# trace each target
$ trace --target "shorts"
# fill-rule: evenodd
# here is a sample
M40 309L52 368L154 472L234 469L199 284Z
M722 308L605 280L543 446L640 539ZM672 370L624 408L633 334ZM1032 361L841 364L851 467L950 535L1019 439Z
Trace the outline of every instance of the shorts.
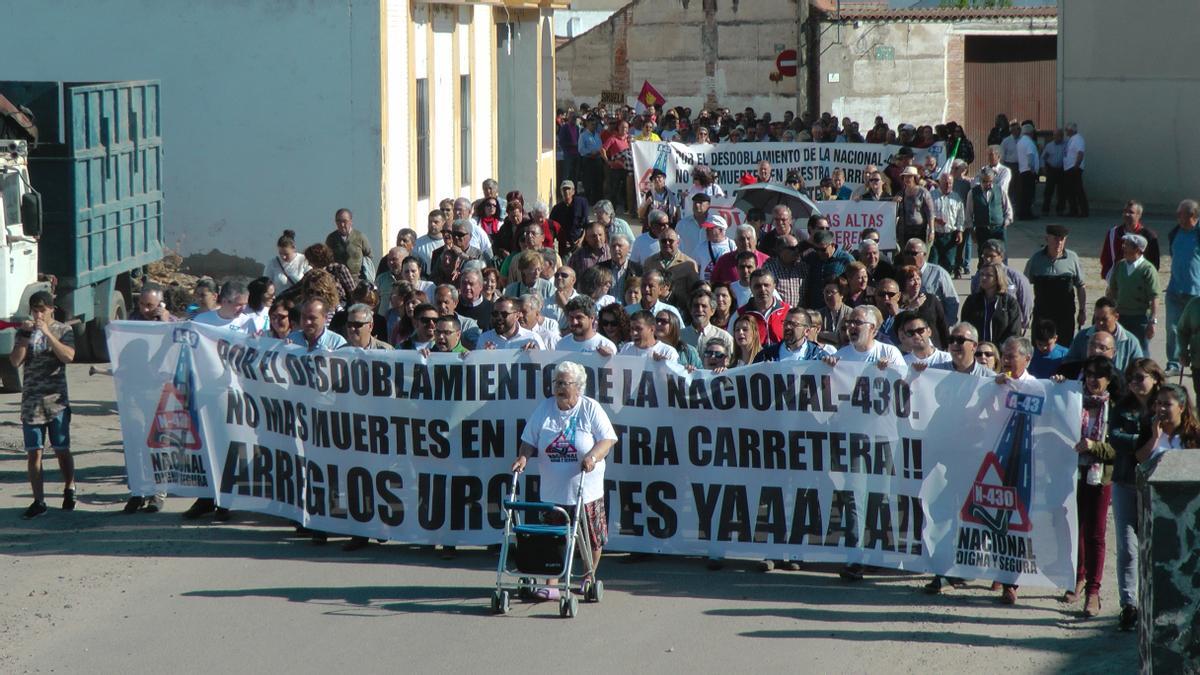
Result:
M584 504L582 510L584 521L583 526L586 531L592 550L602 549L608 543L608 522L604 498L600 497L594 501ZM548 524L563 524L561 516L556 512L548 512L543 514L542 521ZM574 505L558 505L569 513L574 513Z
M34 452L44 449L46 445L47 435L49 439L49 446L56 451L65 451L70 449L70 426L71 412L69 407L63 410L44 424L23 424L23 433L26 452Z

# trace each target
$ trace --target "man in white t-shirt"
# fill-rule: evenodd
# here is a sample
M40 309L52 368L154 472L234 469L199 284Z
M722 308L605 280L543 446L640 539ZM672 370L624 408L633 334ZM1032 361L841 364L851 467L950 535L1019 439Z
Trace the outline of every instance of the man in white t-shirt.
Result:
M478 348L491 350L498 349L545 349L542 341L535 332L520 326L519 319L520 309L513 298L503 296L496 301L493 308L492 317L493 328L481 334L478 340Z
M1089 206L1087 196L1083 184L1083 174L1085 167L1085 142L1083 137L1078 131L1076 123L1070 123L1065 127L1067 138L1067 143L1063 161L1064 179L1064 187L1068 217L1089 217Z
M677 350L669 345L657 341L655 334L655 315L648 311L642 310L634 313L630 319L630 341L621 346L618 352L619 355L650 357L657 361L677 362L679 356Z
M554 349L558 351L584 353L597 353L603 356L612 356L617 350L613 342L597 332L595 327L596 313L595 303L586 297L576 297L567 303L565 310L566 324L570 334L560 339Z
M229 328L235 330L244 331L253 321L254 315L245 314L244 310L248 302L248 288L244 283L234 280L226 282L221 288L218 297L218 305L216 309L201 313L192 318L194 322L206 325Z
M914 369L919 371L924 370L928 367L951 362L951 357L949 353L935 348L931 340L931 329L926 321L914 312L910 311L904 311L897 318L898 332L901 350L905 353L904 362Z
M863 305L855 308L845 322L850 343L824 359L828 365L835 366L841 361L875 363L880 370L891 368L907 375L908 367L900 350L894 346L879 341L875 339L882 317L878 309L869 305Z

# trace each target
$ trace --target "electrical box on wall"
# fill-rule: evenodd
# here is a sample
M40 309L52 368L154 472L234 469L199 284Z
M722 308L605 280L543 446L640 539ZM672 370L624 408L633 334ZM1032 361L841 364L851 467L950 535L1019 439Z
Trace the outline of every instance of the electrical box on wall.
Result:
M840 83L840 73L834 72L828 73L827 79L829 83Z

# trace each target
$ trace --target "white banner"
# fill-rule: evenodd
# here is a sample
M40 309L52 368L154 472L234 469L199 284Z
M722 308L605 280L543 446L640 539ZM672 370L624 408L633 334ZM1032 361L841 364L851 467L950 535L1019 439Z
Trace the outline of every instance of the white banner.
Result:
M772 182L782 184L790 170L800 170L808 195L813 196L822 178L830 177L835 167L844 170L846 183L853 189L861 185L865 166L872 163L883 171L892 156L904 146L896 145L857 143L770 142L699 144L691 145L675 142L636 141L631 144L634 170L639 194L647 190L650 170L658 168L666 172L668 188L674 191L686 191L692 187L692 169L700 163L713 169L717 182L727 194L731 194L745 173L755 173L759 161L768 160L772 167ZM913 148L915 165L921 166L926 155L931 154L937 158L939 167L944 163L947 151L944 144L939 142L926 149Z
M156 489L187 496L214 496L222 507L279 515L319 530L417 543L483 545L497 542L503 523L500 505L525 419L549 394L554 363L570 357L588 369L587 394L602 403L620 437L608 460L605 481L612 550L862 563L907 570L1036 585L1073 586L1076 550L1075 475L1081 401L1077 384L1044 381L1006 385L938 370L903 377L862 364L768 364L714 375L641 359L546 352L478 351L466 356L352 350L306 353L298 347L190 323L114 322L109 335L130 486L137 494ZM524 496L536 499L538 477L531 472L519 481Z

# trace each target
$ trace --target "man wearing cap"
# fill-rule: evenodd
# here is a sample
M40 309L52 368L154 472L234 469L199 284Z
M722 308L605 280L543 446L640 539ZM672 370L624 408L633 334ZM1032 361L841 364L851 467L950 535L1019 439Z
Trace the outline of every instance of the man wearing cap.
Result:
M920 239L928 244L932 238L934 204L930 192L920 185L920 174L915 166L909 165L902 170L900 175L903 186L903 190L897 194L897 242L904 242L914 238Z
M650 174L649 189L642 194L642 198L638 206L638 217L642 222L644 229L649 227L649 213L656 210L666 214L671 225L678 222L681 215L681 208L678 196L667 188L666 175L662 169L654 168Z
M716 264L720 257L734 249L734 242L726 236L726 226L723 219L717 218L706 220L702 225L705 239L697 245L690 255L700 268L700 278L707 281L711 281Z
M757 244L757 229L751 224L742 224L736 228L734 239L735 249L721 256L714 266L711 281L715 283L736 283L739 279L737 268L737 258L739 253L748 251L754 253L757 260L757 266L761 267L770 257L759 250Z
M1147 246L1147 239L1139 234L1127 233L1122 238L1123 259L1114 266L1108 280L1106 295L1116 303L1120 324L1134 335L1139 341L1143 354L1149 354L1149 340L1153 338L1156 331L1158 299L1160 292L1157 270L1149 263L1144 254Z
M1147 240L1147 246L1144 250L1144 257L1157 270L1160 266L1160 251L1157 235L1140 221L1143 211L1143 205L1137 200L1129 200L1124 207L1122 215L1122 223L1110 229L1105 238L1100 255L1101 275L1106 281L1115 263L1124 257L1123 246L1123 237L1127 234L1138 234Z
M675 227L680 239L680 248L684 251L693 251L706 237L704 230L708 222L719 222L722 226L727 227L726 223L720 215L710 210L710 197L704 193L697 193L692 196L692 212L679 220Z
M994 239L1004 242L1007 237L1007 230L1013 219L1013 210L1010 200L1001 187L996 184L996 173L990 168L985 168L979 171L979 184L972 187L965 205L964 223L971 231L976 243L981 247L985 241Z
M1019 196L1020 200L1017 206L1017 218L1024 220L1033 220L1037 218L1033 213L1033 205L1037 180L1040 169L1040 160L1037 146L1033 137L1035 130L1033 125L1028 123L1021 126L1022 133L1017 143L1016 151L1020 184Z
M1066 248L1066 241L1069 231L1065 226L1053 224L1046 227L1046 245L1032 254L1026 264L1024 272L1034 289L1033 323L1047 318L1055 323L1060 342L1069 342L1086 320L1086 293L1082 268L1078 256Z
M561 226L557 239L559 252L566 259L578 246L587 225L590 211L589 204L586 198L576 195L575 183L571 180L563 180L560 185L560 200L550 211L549 218Z

